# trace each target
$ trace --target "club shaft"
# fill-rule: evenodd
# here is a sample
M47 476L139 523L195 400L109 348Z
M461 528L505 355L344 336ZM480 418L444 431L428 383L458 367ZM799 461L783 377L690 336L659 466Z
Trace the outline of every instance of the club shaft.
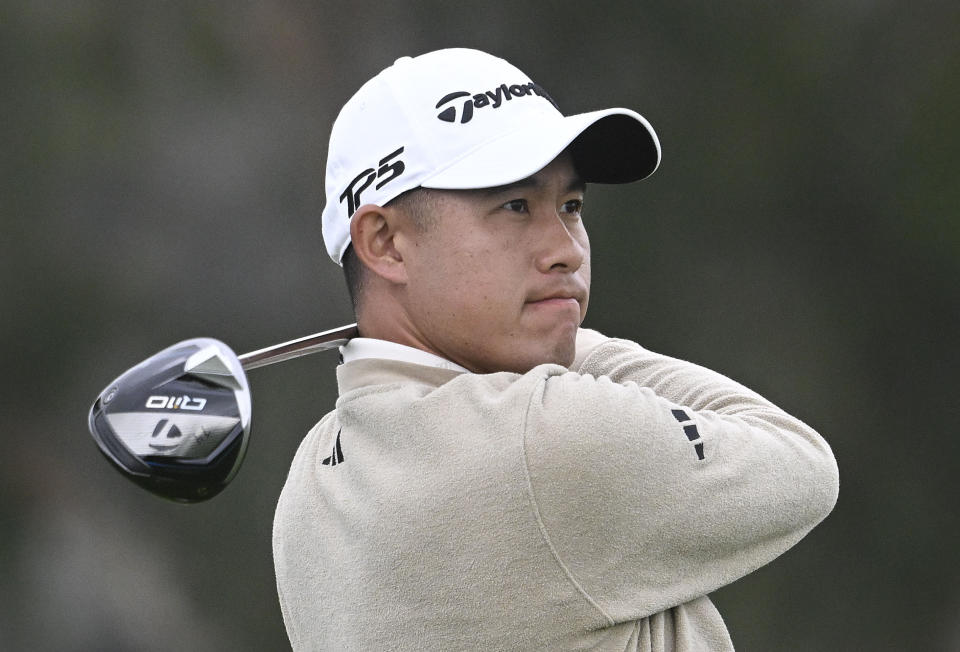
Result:
M249 370L340 346L358 335L357 324L351 324L341 327L306 336L237 356L244 370Z

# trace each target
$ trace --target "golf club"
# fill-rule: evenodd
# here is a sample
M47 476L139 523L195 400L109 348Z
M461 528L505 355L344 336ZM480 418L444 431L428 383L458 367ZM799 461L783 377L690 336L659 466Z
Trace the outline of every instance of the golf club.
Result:
M235 476L245 455L251 429L251 398L245 371L340 346L358 334L356 323L253 351L239 356L224 343L210 338L195 338L180 342L150 357L119 376L94 401L88 416L88 427L101 452L121 474L154 494L177 502L192 503L209 499L218 494Z

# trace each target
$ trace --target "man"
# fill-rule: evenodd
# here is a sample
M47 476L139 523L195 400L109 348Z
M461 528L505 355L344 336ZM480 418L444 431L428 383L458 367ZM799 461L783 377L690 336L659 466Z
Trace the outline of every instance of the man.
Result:
M457 49L401 59L363 86L341 111L330 136L323 229L329 254L345 266L361 335L342 348L337 406L309 433L296 454L275 515L274 553L281 606L290 640L297 650L730 650L733 646L720 616L706 594L760 567L791 547L830 512L836 500L839 475L829 447L815 432L756 394L719 374L579 327L586 313L590 286L590 246L581 212L587 182L627 183L650 175L659 163L660 147L652 127L637 113L619 108L564 118L544 91L511 64L481 52ZM591 216L591 225L603 229L602 216Z

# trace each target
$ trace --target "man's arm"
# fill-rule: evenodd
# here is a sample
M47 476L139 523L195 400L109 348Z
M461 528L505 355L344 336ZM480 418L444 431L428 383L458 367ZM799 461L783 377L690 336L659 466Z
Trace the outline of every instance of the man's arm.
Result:
M830 447L816 432L753 392L726 377L693 364L648 352L632 342L608 339L592 331L581 331L573 373L549 377L531 401L526 424L526 448L532 498L545 535L569 577L611 622L645 616L708 593L764 565L796 543L831 511L838 492L838 472Z

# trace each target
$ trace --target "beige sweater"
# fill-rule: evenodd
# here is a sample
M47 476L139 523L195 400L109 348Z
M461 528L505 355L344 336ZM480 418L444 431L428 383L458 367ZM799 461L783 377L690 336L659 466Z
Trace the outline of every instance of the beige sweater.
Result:
M829 446L816 432L748 389L710 370L644 350L636 344L581 330L573 370L543 364L522 375L507 373L477 375L388 360L357 360L338 367L340 397L336 405L305 438L296 455L276 511L273 540L277 585L288 635L296 650L629 650L731 650L732 645L724 623L706 594L755 570L789 549L832 510L838 491L838 471Z

